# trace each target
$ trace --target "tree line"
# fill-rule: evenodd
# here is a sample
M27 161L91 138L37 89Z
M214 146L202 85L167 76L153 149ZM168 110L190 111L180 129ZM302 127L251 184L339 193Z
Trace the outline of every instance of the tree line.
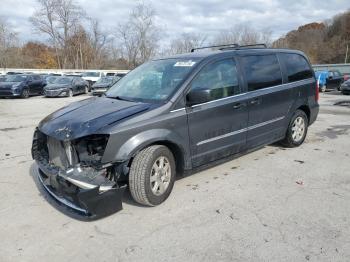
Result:
M349 43L350 27L350 16L349 12L335 17L331 20L320 24L315 23L300 28L275 41L272 41L272 31L267 29L260 31L247 24L239 24L225 30L219 31L214 35L207 35L200 33L183 33L176 36L165 44L164 33L161 26L156 23L156 10L151 4L144 2L137 2L130 12L127 20L108 30L103 29L98 19L88 16L82 7L74 0L37 0L38 7L29 19L35 33L40 35L40 39L47 39L47 41L32 41L20 44L20 37L0 16L0 67L7 68L13 67L18 68L107 69L131 69L153 58L187 52L193 48L207 45L228 44L232 43L245 44L265 43L269 46L294 48L302 50L307 53L313 62L342 62L345 53L344 46Z

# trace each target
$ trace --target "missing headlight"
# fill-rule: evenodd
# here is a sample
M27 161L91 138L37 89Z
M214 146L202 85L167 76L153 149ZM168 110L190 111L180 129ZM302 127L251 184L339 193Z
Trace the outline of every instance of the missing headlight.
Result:
M75 141L75 147L81 164L92 165L94 166L99 165L105 150L108 141L109 135L93 135L85 137L79 139Z

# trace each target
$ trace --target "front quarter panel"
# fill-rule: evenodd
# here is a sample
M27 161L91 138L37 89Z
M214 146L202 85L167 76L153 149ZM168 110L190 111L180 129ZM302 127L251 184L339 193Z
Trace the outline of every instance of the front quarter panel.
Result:
M152 144L161 143L171 143L177 146L181 151L183 158L184 168L187 169L191 167L188 131L187 124L187 116L185 110L179 110L181 111L163 113L157 116L152 115L151 119L144 115L144 119L138 122L133 121L133 123L128 126L121 128L117 126L114 131L109 132L110 136L102 161L103 163L128 161L142 149Z

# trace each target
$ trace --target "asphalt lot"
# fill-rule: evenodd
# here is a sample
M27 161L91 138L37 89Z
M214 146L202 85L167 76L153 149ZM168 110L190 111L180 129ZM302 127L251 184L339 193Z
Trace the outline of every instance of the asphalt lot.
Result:
M1 238L0 261L211 261L350 261L350 106L333 106L338 101L350 101L350 97L333 93L321 94L321 109L317 122L311 127L305 144L295 149L286 149L273 145L207 170L178 180L169 199L162 205L152 208L138 206L126 195L123 203L124 209L118 213L103 219L91 222L84 222L71 217L56 208L54 203L46 198L36 181L36 169L30 154L32 136L35 126L44 116L73 101L86 98L86 96L54 99L35 97L26 100L16 99L0 99L0 234Z

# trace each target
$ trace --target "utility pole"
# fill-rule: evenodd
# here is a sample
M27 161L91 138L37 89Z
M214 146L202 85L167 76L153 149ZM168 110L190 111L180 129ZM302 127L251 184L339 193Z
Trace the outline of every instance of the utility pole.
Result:
M347 62L348 54L348 50L349 46L347 43L346 53L345 60L345 65Z

